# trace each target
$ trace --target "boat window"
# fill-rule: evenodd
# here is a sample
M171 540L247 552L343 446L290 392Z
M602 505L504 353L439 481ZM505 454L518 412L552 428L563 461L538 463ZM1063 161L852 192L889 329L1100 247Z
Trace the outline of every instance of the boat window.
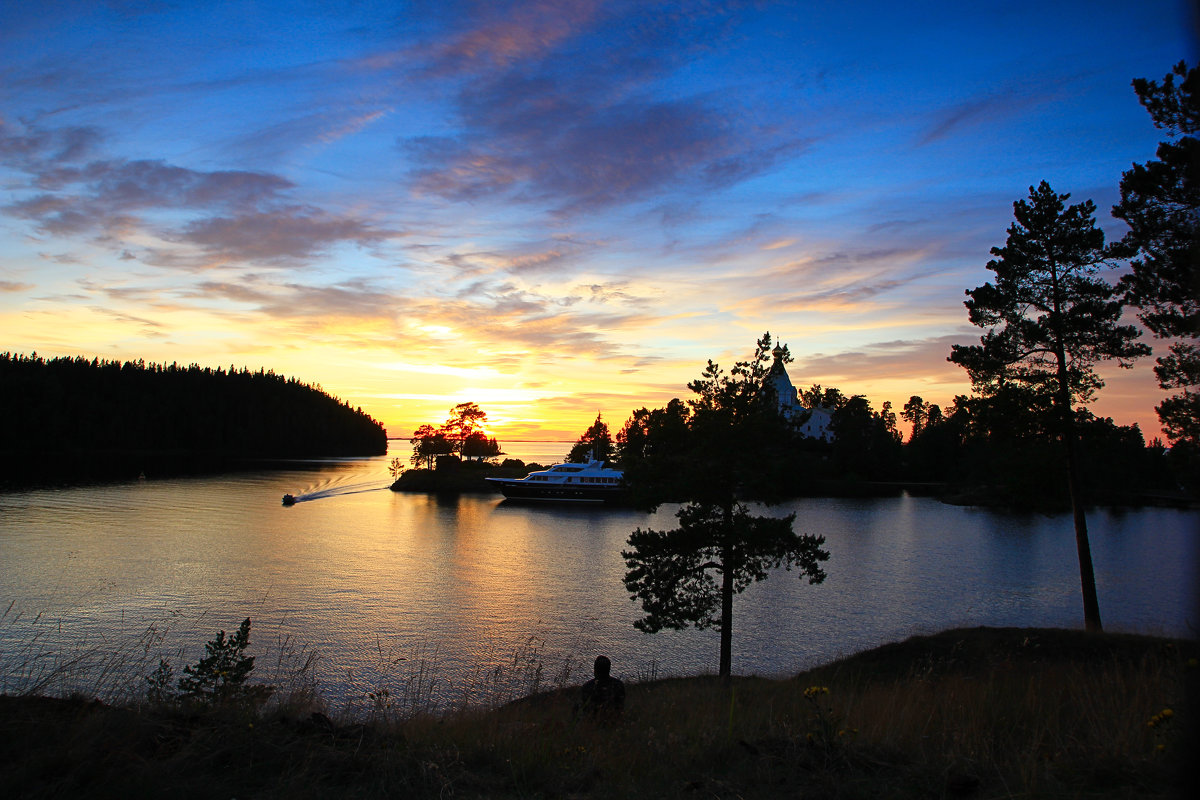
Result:
M558 472L578 472L582 471L585 467L577 466L568 466L562 465L554 468L553 471Z

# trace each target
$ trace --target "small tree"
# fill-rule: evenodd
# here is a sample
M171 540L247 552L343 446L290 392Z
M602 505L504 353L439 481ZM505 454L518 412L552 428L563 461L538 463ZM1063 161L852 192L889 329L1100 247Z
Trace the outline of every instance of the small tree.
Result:
M1121 367L1131 366L1131 360L1150 351L1135 340L1140 333L1134 326L1119 325L1123 305L1114 286L1094 276L1105 259L1104 234L1096 225L1091 201L1066 207L1067 194L1057 195L1044 180L1037 188L1030 187L1029 199L1013 203L1015 221L1009 228L1005 247L990 250L996 258L987 263L997 280L966 291L970 322L988 329L979 346L953 345L949 360L965 368L975 389L987 397L1004 397L1014 387L1029 395L1027 408L1044 403L1050 409L1047 427L1062 443L1066 455L1068 488L1073 510L1086 628L1099 631L1101 624L1077 461L1076 434L1073 419L1073 402L1087 402L1103 383L1095 371L1096 362L1114 359Z
M206 655L194 666L186 666L178 685L182 696L210 703L250 696L264 696L270 692L270 687L253 687L258 691L250 693L244 685L254 667L254 657L245 655L244 651L249 644L250 621L248 617L240 625L237 633L227 639L224 630L220 631L216 638L205 644ZM160 670L170 668L164 662L160 662Z
M825 580L819 563L827 559L823 537L797 534L793 531L794 514L781 518L751 515L742 500L778 501L780 478L796 436L791 424L780 415L776 396L763 388L771 351L770 334L763 335L750 361L736 363L728 374L710 360L701 378L688 384L695 395L686 408L677 400L655 412L636 412L621 434L621 462L640 502L651 508L673 499L686 502L676 514L680 527L667 531L636 529L628 539L629 549L622 553L628 568L624 585L646 613L634 626L651 634L664 628L716 627L721 633L719 675L728 678L732 673L733 597L754 582L764 580L775 567L795 568L813 584Z
M565 460L570 463L585 463L591 458L602 461L608 461L612 459L614 454L614 444L607 425L598 413L595 421L572 447Z

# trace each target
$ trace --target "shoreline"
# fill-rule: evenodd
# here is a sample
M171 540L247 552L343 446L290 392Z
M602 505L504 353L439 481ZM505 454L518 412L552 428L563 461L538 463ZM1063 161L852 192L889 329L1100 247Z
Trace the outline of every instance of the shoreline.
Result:
M1069 504L1058 503L1014 502L987 487L956 487L943 482L899 481L862 481L826 479L810 483L811 490L798 493L787 499L818 498L854 498L897 497L904 493L916 497L930 497L947 504L1023 512L1060 513L1071 510ZM506 467L495 465L464 464L455 469L444 470L411 469L406 471L389 486L390 491L446 495L461 494L482 494L498 496L502 493L488 482L485 477L523 477L531 468L542 469L541 465ZM1158 507L1191 510L1200 509L1200 500L1177 494L1130 494L1125 496L1106 498L1105 502L1089 501L1088 508L1125 508Z

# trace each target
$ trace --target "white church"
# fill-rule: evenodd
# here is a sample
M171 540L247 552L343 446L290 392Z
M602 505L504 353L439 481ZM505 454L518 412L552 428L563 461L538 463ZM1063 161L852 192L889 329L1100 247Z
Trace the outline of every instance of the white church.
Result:
M773 351L774 361L764 381L764 385L772 387L778 399L781 414L791 420L800 420L807 414L808 418L798 428L804 436L829 442L833 441L834 435L830 427L832 410L819 406L807 410L800 401L798 391L794 386L786 370L783 360L784 350L782 346L777 345Z

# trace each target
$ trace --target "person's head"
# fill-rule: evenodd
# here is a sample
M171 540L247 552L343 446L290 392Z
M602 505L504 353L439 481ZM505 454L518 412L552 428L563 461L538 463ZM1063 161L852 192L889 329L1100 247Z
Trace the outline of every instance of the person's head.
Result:
M596 658L594 664L594 674L597 678L608 677L611 669L611 661L605 656L601 655Z

